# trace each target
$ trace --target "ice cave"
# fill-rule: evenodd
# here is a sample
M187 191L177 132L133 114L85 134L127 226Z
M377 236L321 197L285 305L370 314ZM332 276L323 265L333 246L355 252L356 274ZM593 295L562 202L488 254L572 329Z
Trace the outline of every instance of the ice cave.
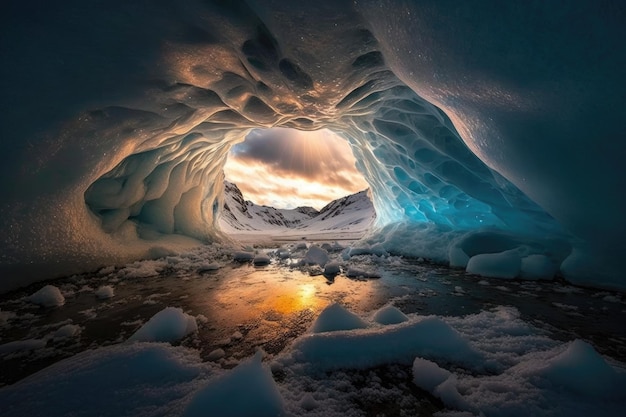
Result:
M155 256L177 248L223 239L216 222L223 190L222 167L228 150L252 129L280 126L308 130L329 128L348 140L372 189L379 233L371 238L393 249L393 235L411 236L414 245L403 245L403 252L464 267L472 256L513 251L520 260L533 255L544 255L571 281L599 287L625 287L619 265L624 252L626 175L622 165L626 150L619 121L624 119L624 9L618 2L587 2L521 5L485 1L478 5L427 2L347 1L309 4L259 1L163 2L115 2L105 6L70 0L62 5L10 3L2 18L2 190L2 291L40 279L92 269L107 264Z
M449 1L437 0L136 0L31 2L8 0L0 13L0 188L0 405L3 415L335 416L412 415L471 417L622 415L626 387L625 276L622 263L626 248L626 143L622 124L626 117L626 3L616 0ZM270 247L239 241L222 226L228 204L244 199L225 178L224 168L230 150L252 132L278 128L334 132L347 142L370 189L329 203L323 210L343 209L364 234L346 246L338 241L310 241L301 227L293 241ZM366 206L373 210L358 220L354 213Z
M626 175L622 165L626 153L619 121L624 119L624 8L615 1L520 5L485 1L478 5L425 2L364 1L305 4L286 2L139 2L119 2L97 7L88 2L68 1L63 6L11 4L3 14L2 203L2 289L7 290L43 278L92 269L108 263L148 257L222 238L215 221L222 192L222 168L227 151L253 128L280 126L308 130L329 128L349 141L373 193L378 219L378 242L392 245L394 233L410 235L416 244L404 246L403 251L463 267L476 254L516 251L516 256L546 255L572 282L609 287L624 287L619 265L624 252Z

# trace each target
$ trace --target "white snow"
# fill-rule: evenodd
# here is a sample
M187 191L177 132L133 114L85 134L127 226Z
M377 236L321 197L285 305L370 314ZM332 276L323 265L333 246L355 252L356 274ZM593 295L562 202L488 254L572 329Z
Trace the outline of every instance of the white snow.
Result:
M202 389L195 394L182 414L185 417L200 417L208 414L223 417L241 417L245 416L266 417L279 417L285 415L283 400L269 370L264 367L261 361L262 355L258 353L252 359L239 365L234 369L220 377L212 380Z
M407 316L398 309L391 305L387 305L376 311L372 319L375 322L384 325L396 324L405 322L409 320Z
M414 360L412 368L414 384L423 389L433 394L435 388L446 380L452 375L450 371L440 368L435 362L418 357Z
M491 253L475 255L469 259L466 269L468 273L474 274L486 277L509 278L515 278L520 274L521 262L518 252L513 250L498 253Z
M347 330L363 328L367 327L367 324L355 314L349 311L337 303L333 303L325 308L319 315L311 327L311 332L318 333L329 332L339 330Z
M61 292L56 286L51 285L47 285L42 288L28 297L28 300L33 303L40 305L44 307L49 307L62 306L65 302L65 298Z
M331 314L325 314L327 310L323 311L316 321L326 325L320 332L314 324L313 332L298 339L292 346L293 357L299 361L309 363L317 369L336 369L344 367L361 369L380 365L391 362L398 363L409 363L417 356L446 360L478 368L482 367L482 356L463 339L460 334L442 320L434 316L424 317L400 324L378 328L365 328L368 324L351 313L346 317L346 310L335 304Z
M197 331L196 318L185 313L180 308L168 307L154 315L139 329L127 340L130 342L175 342L192 333Z
M30 416L34 417L89 416L137 416L180 415L180 409L186 402L184 398L196 389L206 371L195 352L180 347L175 349L163 344L149 343L135 343L110 346L86 351L52 365L13 385L0 389L0 400L3 417L17 417Z
M225 209L220 219L220 226L222 230L236 237L242 234L256 234L260 236L266 234L278 237L289 238L316 235L327 233L349 233L359 237L372 226L376 216L375 211L368 193L364 191L332 201L318 212L310 207L291 209L277 209L273 207L260 206L250 201L244 201L242 194L236 185L225 181Z
M411 370L409 376L415 385L440 399L444 406L440 416L553 416L586 417L590 415L620 416L625 406L626 374L623 364L605 359L589 344L580 340L569 342L557 341L522 320L516 308L502 307L461 317L445 317L410 315L401 323L303 334L289 347L272 359L271 369L283 376L277 383L261 360L261 353L230 370L222 370L210 362L202 363L197 352L167 344L137 342L89 350L59 362L16 384L0 389L3 416L43 416L52 417L70 415L132 416L192 416L208 414L221 416L313 416L317 417L364 416L364 412L355 407L355 400L364 398L401 401L404 394L396 388L388 388L376 374L377 367L387 364L399 364ZM45 340L27 340L0 346L2 354L44 348ZM335 307L335 314L320 313L319 322L341 322L346 314ZM391 368L401 379L405 368ZM362 370L351 375L350 370Z

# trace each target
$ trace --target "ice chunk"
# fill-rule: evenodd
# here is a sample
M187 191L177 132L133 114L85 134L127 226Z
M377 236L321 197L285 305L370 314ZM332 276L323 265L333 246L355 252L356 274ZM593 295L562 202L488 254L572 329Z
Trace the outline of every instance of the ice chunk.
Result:
M304 409L306 411L311 411L319 407L319 405L311 393L306 393L303 397L300 402L300 407Z
M377 323L385 325L396 324L404 322L408 320L408 317L398 309L392 305L388 305L375 312L373 317L373 321Z
M446 380L451 376L451 372L439 367L437 364L429 360L428 360L419 357L414 360L412 369L413 375L413 381L415 385L433 394L435 388Z
M341 264L337 262L330 262L325 264L324 269L324 275L327 276L333 276L338 275L341 271Z
M350 278L380 278L380 274L377 272L370 269L366 269L359 267L354 266L350 266L346 272L346 276Z
M328 253L323 249L316 245L312 245L308 250L305 256L304 260L305 264L320 265L318 266L324 267L329 260Z
M301 361L311 363L323 369L354 368L364 368L376 366L386 363L411 363L416 356L433 359L441 359L451 362L462 363L473 368L479 369L483 366L482 355L473 349L468 342L455 330L439 318L430 316L392 326L387 326L371 329L359 329L308 334L294 342L292 349L294 357Z
M316 333L330 332L340 330L348 330L366 328L367 324L359 317L355 314L349 311L337 303L333 303L325 308L319 315L311 327L311 332Z
M244 251L235 251L233 255L233 260L236 262L248 262L253 260L255 256L256 255L252 252Z
M269 265L271 261L269 256L263 253L259 253L254 256L253 260L253 264L256 266L262 266Z
M133 342L175 342L183 338L189 334L197 331L196 318L185 313L180 308L168 307L156 314L127 340Z
M528 279L544 279L548 280L552 279L558 270L558 266L549 258L545 255L535 254L522 258L521 263L521 278Z
M58 362L16 383L0 390L0 400L3 417L41 416L58 417L74 415L101 416L180 415L181 401L190 394L206 372L196 352L183 348L151 343L135 343L118 345L88 350Z
M28 300L33 303L46 307L62 306L65 302L65 298L61 292L56 286L51 285L47 285L28 297Z
M222 376L210 381L208 385L195 394L183 413L184 417L206 416L208 414L223 417L240 417L245 416L268 417L279 417L285 415L283 400L269 370L262 366L261 354L257 353L253 359L243 363Z
M521 262L519 255L516 250L511 250L499 253L489 253L476 255L469 259L466 269L468 273L474 274L486 277L505 278L514 278L518 276L520 272Z
M618 376L615 370L596 351L591 345L578 339L570 343L566 350L553 359L547 366L536 373L554 384L565 388L579 395L595 397L605 397L617 394L615 387L621 384L617 384ZM626 383L626 379L622 377L622 381Z
M100 286L95 292L96 297L100 299L105 299L112 298L114 295L114 289L111 285L108 285L104 286Z

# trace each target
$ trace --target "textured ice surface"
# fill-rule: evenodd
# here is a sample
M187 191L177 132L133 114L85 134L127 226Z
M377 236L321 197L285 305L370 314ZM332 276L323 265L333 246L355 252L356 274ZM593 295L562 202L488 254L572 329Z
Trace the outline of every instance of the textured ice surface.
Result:
M157 313L131 336L127 341L134 342L174 342L178 341L189 334L197 331L197 324L195 318L185 313L180 308L168 307Z
M422 400L425 394L414 391L412 384L441 399L441 415L510 417L515 416L622 416L625 404L626 374L623 363L602 356L589 344L581 340L565 341L551 337L545 329L539 329L522 319L522 314L513 307L499 306L490 310L458 317L408 315L403 323L384 325L357 316L367 327L303 334L281 353L262 363L260 352L229 370L202 360L197 351L167 343L128 343L91 349L60 361L14 384L0 388L3 417L42 416L188 416L205 415L228 416L369 416L368 400L388 414L422 415L412 411L411 400ZM0 352L8 354L44 347L46 340L25 340L0 345ZM323 319L329 323L342 321L342 315L332 314ZM390 386L389 379L395 373L404 383ZM218 349L208 356L222 357L225 351ZM388 408L391 400L398 408Z
M328 128L342 135L352 146L360 169L371 187L378 225L402 234L406 228L437 230L461 240L467 231L488 228L503 231L514 247L539 237L567 242L564 254L560 244L536 245L526 255L547 255L570 279L595 285L624 287L617 267L626 248L624 145L620 120L624 120L625 11L619 3L604 6L591 1L526 3L490 1L456 4L453 14L444 2L347 1L319 2L262 1L237 2L129 3L118 0L96 8L85 2L69 1L61 8L12 2L2 12L2 88L0 185L4 197L0 208L2 291L46 277L142 258L162 256L172 250L223 238L217 225L223 190L223 164L230 148L254 128L289 127L308 130ZM403 251L421 256L440 243L447 263L451 241L424 234L421 246L404 245ZM499 240L495 253L515 248ZM575 259L566 259L574 246Z
M260 351L256 356L247 362L239 365L230 372L209 382L209 384L194 395L182 416L189 417L212 415L228 417L248 416L269 417L279 417L285 415L283 400L270 372L261 363L262 356Z

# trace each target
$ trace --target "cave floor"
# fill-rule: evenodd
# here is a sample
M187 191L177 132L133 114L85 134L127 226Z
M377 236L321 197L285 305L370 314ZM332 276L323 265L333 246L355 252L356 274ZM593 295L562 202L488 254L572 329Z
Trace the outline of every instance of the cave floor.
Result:
M199 329L197 333L184 339L182 345L199 349L204 360L218 348L225 352L219 360L222 367L231 368L261 347L270 357L286 349L292 341L305 332L323 308L334 301L365 317L389 302L406 314L453 316L464 316L502 305L517 307L522 319L557 339L565 341L578 338L591 342L599 352L622 362L626 362L626 329L623 325L626 315L625 295L617 292L575 287L563 282L487 279L412 259L398 258L383 260L370 255L351 258L350 263L375 270L379 278L348 278L343 273L331 279L323 276L319 268L290 265L290 260L273 259L269 265L258 267L245 263L227 262L219 270L200 272L165 267L156 276L124 278L115 273L78 275L49 282L65 293L66 301L62 307L44 308L28 302L27 297L47 283L40 283L0 297L0 312L4 315L0 327L0 353L2 344L23 340L45 340L45 346L31 350L26 349L5 353L0 362L0 386L11 384L53 363L82 351L123 342L154 314L168 306L182 308L186 313L196 316ZM78 325L82 329L78 335L60 339L52 336L57 329L66 324ZM115 296L101 301L94 294L94 290L103 285L114 286Z

